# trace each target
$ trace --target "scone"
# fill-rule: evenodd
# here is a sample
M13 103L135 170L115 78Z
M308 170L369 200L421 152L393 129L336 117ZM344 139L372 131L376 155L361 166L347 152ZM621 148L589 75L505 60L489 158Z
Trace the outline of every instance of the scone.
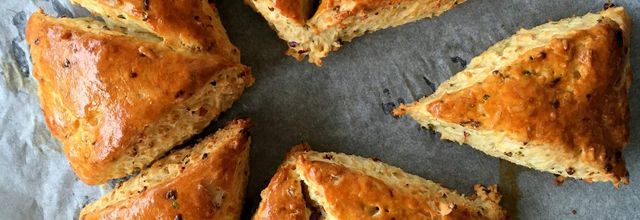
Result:
M322 1L308 0L245 0L245 2L264 17L281 38L286 41L289 48L287 54L300 60L307 56L310 62L320 66L323 58L327 56L329 52L337 50L344 43L364 34L385 28L397 26L425 18L437 16L458 4L465 2L467 0L378 0L374 1L366 0L326 0Z
M629 110L627 93L632 79L629 61L630 19L622 7L614 7L601 12L548 23L529 30L521 30L511 37L498 43L471 61L468 67L440 85L434 94L409 105L402 105L393 112L397 115L408 114L424 126L442 133L442 138L467 144L490 155L524 166L566 177L571 177L588 181L611 181L617 186L619 182L628 183L629 179L622 152L629 141Z
M262 200L253 220L270 219L278 220L295 219L485 219L506 219L506 211L498 205L500 198L496 186L486 187L475 185L476 195L465 197L434 182L406 173L400 169L375 160L338 153L323 153L311 151L308 145L300 145L293 148L268 185L261 193Z
M186 48L198 51L214 51L236 62L240 62L240 53L230 42L222 25L215 5L208 0L164 0L160 1L156 0L72 0L70 1L88 9L95 14L100 16L111 26L125 27L132 31L150 33L161 38L163 42L173 49L180 50Z
M172 153L155 163L149 168L118 186L112 191L93 203L83 208L78 219L85 220L102 219L239 219L242 206L242 201L248 177L248 163L250 140L247 128L248 120L235 120L216 133L204 139L193 147L180 150Z
M214 50L206 51L196 51L190 48L176 49L163 41L163 36L148 32L112 26L91 18L52 18L37 10L31 17L26 28L26 35L30 48L34 76L39 83L39 96L46 123L54 136L62 141L65 153L78 177L88 184L97 184L135 172L158 158L173 147L200 131L223 111L229 108L254 81L249 68L241 64L235 56ZM221 45L226 43L215 41Z

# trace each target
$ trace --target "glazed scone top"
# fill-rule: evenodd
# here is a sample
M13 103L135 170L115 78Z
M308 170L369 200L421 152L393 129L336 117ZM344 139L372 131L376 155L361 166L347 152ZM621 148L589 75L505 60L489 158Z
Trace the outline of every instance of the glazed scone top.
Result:
M397 26L422 19L437 16L466 0L330 0L323 1L304 0L245 0L245 2L258 12L263 15L273 29L275 29L279 37L287 42L288 48L287 54L299 60L308 57L309 62L322 66L322 58L327 57L330 52L339 49L345 42L349 42L359 36L382 29Z
M178 50L184 47L198 51L207 51L216 50L221 53L234 58L234 61L239 62L240 53L230 42L220 21L215 4L207 0L90 0L71 0L76 3L103 17L106 21L138 31L150 32L163 39L165 43L174 49Z
M331 215L338 219L370 219L374 218L381 219L436 219L440 218L461 219L484 219L483 214L471 207L465 206L457 206L438 202L440 197L446 197L446 195L440 195L434 196L419 192L420 190L406 182L403 187L396 184L390 184L377 178L362 173L337 164L323 161L313 161L302 159L299 167L305 174L305 179L318 185L323 193L323 198L326 202L325 209L330 209Z
M478 84L453 93L447 94L431 103L428 110L435 116L449 121L483 129L502 130L507 131L513 138L525 142L538 142L551 144L561 147L557 150L569 151L600 165L602 174L615 176L624 182L628 182L628 174L620 151L628 144L629 132L628 124L629 114L627 91L632 75L627 73L626 65L628 33L624 34L618 23L604 16L598 24L588 30L580 30L567 37L554 39L548 46L532 50L522 55L514 64L498 70Z
M404 172L400 169L369 159L337 153L323 153L311 151L309 145L298 145L288 154L287 159L274 176L269 185L260 195L263 199L253 219L327 219L501 219L505 218L505 212L498 204L500 197L495 187L476 186L476 195L466 198L435 183Z
M362 15L388 7L397 7L401 4L407 2L412 2L409 0L326 0L317 2L312 0L274 0L275 8L283 15L294 21L296 25L302 26L306 24L312 27L317 31L321 31L329 27L340 24L342 20L354 15ZM458 1L425 1L425 4L433 4L429 6L435 8L440 8L444 5L453 5L462 3L466 0L460 0Z
M507 131L511 137L526 143L536 142L556 145L561 150L574 152L583 158L602 165L602 173L610 173L624 180L629 177L621 156L621 151L629 141L627 88L624 84L630 83L629 75L624 73L626 53L624 52L622 31L615 22L605 18L595 28L581 31L569 38L554 39L549 46L525 53L516 64L496 71L493 75L474 86L450 94L446 94L429 105L428 111L438 118L474 128Z
M413 104L396 109L395 114L423 111L431 117L478 131L491 131L494 136L506 135L522 145L520 149L527 148L553 147L553 154L575 159L583 164L589 164L589 170L583 165L569 166L561 170L549 171L566 176L575 176L588 180L608 181L628 183L628 174L621 151L629 142L629 112L627 92L631 82L630 66L628 62L628 48L630 37L630 19L620 6L602 12L545 24L529 30L522 30L510 38L498 43L479 56L473 59L467 68L440 85L434 94ZM506 157L522 157L518 151L504 152ZM537 161L528 164L547 162Z
M27 26L26 33L27 41L30 45L35 77L39 82L39 92L42 102L45 119L53 135L64 140L65 147L72 148L67 156L79 176L89 183L103 180L91 179L92 174L98 174L104 171L91 169L96 164L106 164L125 153L135 154L130 147L149 124L158 120L202 88L209 85L219 72L229 68L244 67L230 58L213 53L177 52L158 43L159 39L148 34L136 33L126 34L122 32L109 29L104 23L88 19L52 18L39 11L32 15ZM250 74L246 74L247 80L252 81Z
M101 219L232 219L237 218L240 213L248 172L248 155L250 139L248 132L249 120L239 119L231 122L224 128L203 140L191 149L183 149L173 153L158 161L135 177L119 185L112 191L97 201L84 208L78 217L83 220Z

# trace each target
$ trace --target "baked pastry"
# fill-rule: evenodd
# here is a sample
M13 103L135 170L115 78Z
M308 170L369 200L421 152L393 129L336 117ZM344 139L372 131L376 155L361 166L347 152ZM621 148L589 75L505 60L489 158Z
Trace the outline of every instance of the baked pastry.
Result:
M330 51L335 51L344 43L364 34L385 28L397 26L425 18L436 16L467 0L379 0L375 1L361 0L327 0L323 1L305 0L244 0L249 5L266 19L281 39L285 40L289 48L287 54L300 60L309 55L309 62L314 63L319 66L323 63L321 59L327 56Z
M521 30L511 37L498 43L471 61L467 68L441 84L434 94L410 105L402 105L393 111L395 115L409 115L421 124L442 134L442 138L467 144L490 155L524 166L566 177L571 177L588 181L611 181L617 186L619 182L628 183L629 179L622 152L629 141L629 110L627 93L632 79L629 61L630 19L622 7L614 7L601 12L548 23L529 30Z
M280 220L291 219L506 219L506 211L499 206L500 197L495 185L490 187L475 186L476 196L465 197L438 184L404 172L400 169L375 160L338 153L323 153L311 151L309 145L298 145L290 151L285 162L279 168L269 184L261 193L262 201L253 219L276 219Z
M174 152L159 160L136 176L122 183L109 193L83 208L78 219L84 220L99 219L239 219L242 206L242 201L248 177L250 140L247 128L248 120L235 120L214 134L205 138L195 146Z
M34 13L29 20L26 31L32 59L34 77L39 81L39 95L46 122L53 135L62 141L65 153L72 167L80 179L89 184L103 183L110 179L122 177L139 170L161 156L175 146L200 131L223 111L229 108L254 81L249 68L241 64L235 56L215 50L199 51L189 48L175 49L163 41L164 36L131 27L113 27L91 18L55 18L44 15L41 10ZM225 45L228 41L214 41L216 46ZM156 17L148 17L148 21Z
M125 27L132 31L150 33L161 38L163 42L172 48L177 50L185 48L200 51L214 51L236 62L240 62L240 53L230 42L220 21L217 9L211 1L205 0L175 0L169 1L139 0L72 0L70 1L88 9L95 14L102 16L109 26Z

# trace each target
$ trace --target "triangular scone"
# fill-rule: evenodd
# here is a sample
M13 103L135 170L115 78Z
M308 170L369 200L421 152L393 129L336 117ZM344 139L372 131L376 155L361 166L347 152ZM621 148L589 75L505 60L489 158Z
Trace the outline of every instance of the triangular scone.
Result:
M53 135L62 141L65 153L72 167L81 180L89 184L105 183L108 179L123 177L145 166L202 129L233 103L254 80L248 67L223 54L173 50L160 42L160 38L150 33L127 32L119 28L112 29L101 22L88 18L78 19L49 17L39 11L32 15L25 31L30 48L34 77L39 81L39 97L46 121Z
M386 219L506 219L506 212L499 205L500 196L495 185L487 188L476 185L476 196L465 197L434 182L406 173L400 169L375 160L338 153L323 153L311 151L309 145L300 145L293 148L268 185L261 193L262 200L253 220L268 219Z
M149 168L144 170L138 175L122 183L109 193L82 209L79 219L83 220L100 219L239 219L246 185L248 178L250 140L247 128L248 120L235 120L222 129L198 143L194 147L179 150L156 162Z
M222 25L216 7L208 0L116 0L70 0L74 3L78 4L101 16L108 24L125 27L132 31L149 32L161 37L166 44L176 50L187 48L198 51L215 51L223 54L236 62L240 62L240 53L230 42Z
M329 52L337 50L344 42L348 42L357 37L367 33L390 27L397 26L425 18L437 16L458 4L465 2L467 0L377 0L373 1L351 0L245 0L245 3L252 7L263 16L276 31L280 38L286 41L289 48L287 54L300 60L309 55L309 62L314 63L319 66L323 63L321 59L327 56Z
M397 115L408 114L424 126L442 133L442 138L467 144L488 154L521 165L563 176L593 181L611 181L617 186L618 182L628 183L628 174L621 152L629 140L629 112L627 92L631 82L631 75L628 54L631 25L629 18L621 6L601 12L549 23L527 30L521 30L509 39L503 40L472 60L467 68L439 86L434 94L415 103L400 107L393 112Z

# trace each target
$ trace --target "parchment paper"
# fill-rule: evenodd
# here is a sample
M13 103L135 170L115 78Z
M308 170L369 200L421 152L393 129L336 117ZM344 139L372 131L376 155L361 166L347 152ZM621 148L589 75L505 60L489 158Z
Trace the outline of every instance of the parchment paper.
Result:
M497 184L504 195L503 204L515 219L640 219L640 149L640 98L640 63L640 2L636 0L614 2L625 7L635 22L631 49L633 70L636 75L630 92L631 120L631 143L624 152L632 183L615 190L609 183L588 183L570 180L556 187L553 175L502 162L466 146L440 140L438 135L421 128L410 118L395 119L388 112L400 102L410 102L432 93L436 86L463 68L470 59L495 43L513 34L521 27L528 28L553 20L600 10L604 2L587 0L536 1L512 0L471 0L438 17L376 32L356 39L325 59L322 68L284 56L285 46L262 18L239 0L218 0L217 5L231 39L241 50L244 63L252 67L256 82L235 105L208 128L203 135L213 131L225 122L236 117L251 117L255 123L252 133L251 172L243 218L248 219L259 202L259 192L265 187L287 150L295 144L308 141L316 150L341 152L379 158L388 163L466 194L471 193L474 183ZM1 0L0 7L0 116L0 219L75 219L81 207L108 191L108 187L87 186L76 178L61 151L60 143L52 138L44 122L36 94L37 86L32 76L27 47L24 41L24 27L29 16L38 6L53 15L84 16L86 11L71 6L66 0Z

